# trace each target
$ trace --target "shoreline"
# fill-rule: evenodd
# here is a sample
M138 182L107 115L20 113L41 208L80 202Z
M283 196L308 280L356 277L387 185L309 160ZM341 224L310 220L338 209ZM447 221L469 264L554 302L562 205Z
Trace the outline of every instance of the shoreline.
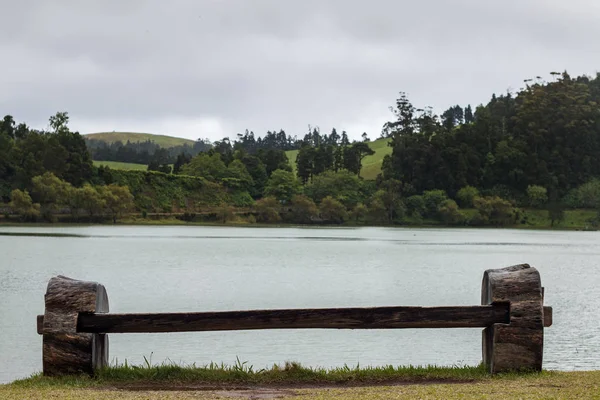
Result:
M233 222L222 223L218 222L196 221L183 221L176 218L166 218L162 219L144 219L124 220L116 223L108 222L16 222L12 221L8 222L0 219L0 227L37 227L52 228L106 226L186 226L219 227L277 228L300 228L333 229L378 228L417 229L454 229L487 230L497 229L504 230L560 231L570 231L593 232L599 231L600 228L591 228L587 226L564 226L560 225L552 227L520 224L501 226L478 226L435 224L391 224L387 225L365 224L353 224L349 223L339 224L316 224L276 223L271 224L265 223Z

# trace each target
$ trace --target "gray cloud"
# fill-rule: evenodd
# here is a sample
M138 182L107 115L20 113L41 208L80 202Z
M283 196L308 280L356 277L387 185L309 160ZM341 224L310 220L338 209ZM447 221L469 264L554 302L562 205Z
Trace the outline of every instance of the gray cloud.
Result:
M600 36L600 6L595 0L506 0L500 3L474 0L438 1L260 0L152 0L48 1L22 0L18 2L1 1L3 20L0 26L0 51L4 56L0 65L0 111L37 127L45 127L48 116L59 110L70 111L72 128L84 132L107 130L150 131L194 138L232 136L248 128L262 135L266 130L283 128L290 133L303 135L309 123L328 132L333 126L347 130L355 139L365 130L373 137L378 136L383 122L390 116L387 109L400 91L406 91L417 106L433 106L437 113L453 104L477 104L487 101L491 94L519 88L525 78L566 69L573 74L595 74L600 61L596 38Z

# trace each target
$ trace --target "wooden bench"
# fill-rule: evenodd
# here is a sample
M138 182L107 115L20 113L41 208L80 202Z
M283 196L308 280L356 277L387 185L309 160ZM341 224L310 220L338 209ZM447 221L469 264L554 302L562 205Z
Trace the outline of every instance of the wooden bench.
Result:
M84 373L93 375L95 370L108 364L108 333L139 333L273 329L305 329L312 328L357 329L442 328L483 328L483 362L492 374L512 370L542 370L544 327L552 325L552 308L543 306L544 291L538 271L526 264L484 271L480 306L344 308L262 310L189 313L156 313L110 314L107 294L104 286L98 283L75 280L62 276L54 277L49 281L45 298L45 314L37 317L37 330L43 337L43 374L49 376Z

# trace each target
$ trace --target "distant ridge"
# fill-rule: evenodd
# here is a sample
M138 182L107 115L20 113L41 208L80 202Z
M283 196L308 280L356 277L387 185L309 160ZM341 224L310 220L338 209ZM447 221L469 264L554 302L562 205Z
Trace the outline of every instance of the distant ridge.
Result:
M147 133L125 132L101 132L97 133L83 134L84 138L97 140L105 142L108 144L118 141L125 143L129 140L131 143L140 142L144 142L150 140L154 142L161 147L168 148L187 144L192 145L196 142L193 140L163 135L159 135Z

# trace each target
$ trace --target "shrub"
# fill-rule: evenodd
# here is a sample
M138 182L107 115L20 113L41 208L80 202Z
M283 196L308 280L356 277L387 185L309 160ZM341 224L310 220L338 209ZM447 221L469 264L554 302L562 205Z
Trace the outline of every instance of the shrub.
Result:
M545 204L548 200L547 189L541 186L537 185L528 185L526 193L527 191L528 202L530 206L535 207L539 207Z
M33 221L40 216L40 204L36 203L34 204L28 192L16 189L11 192L11 201L9 204L13 212L21 216L22 219L28 221Z
M414 195L405 199L405 203L407 212L410 216L417 217L421 217L425 215L427 210L423 196L419 195Z
M433 190L429 191L425 191L423 194L423 198L425 205L426 211L426 215L433 218L437 216L438 210L440 206L447 198L446 192L442 190Z
M319 206L320 215L323 221L333 223L342 223L348 219L348 214L344 205L339 201L330 196L324 198Z
M469 186L461 188L458 192L456 197L461 207L468 208L473 207L473 202L475 198L479 196L479 191L475 187Z
M353 209L351 213L351 218L357 223L364 221L369 211L367 207L363 204L362 203L358 203Z
M452 225L464 223L464 216L459 210L457 203L453 200L447 198L440 206L438 210L439 215L441 219L444 223Z
M516 210L510 202L497 196L493 196L489 197L478 197L474 199L474 205L478 212L478 218L474 219L478 224L488 225L487 224L499 226L514 224L518 216Z
M303 195L296 195L291 199L290 210L288 214L288 218L292 222L304 224L313 222L318 215L318 209L316 205L313 200Z
M279 213L280 205L278 201L275 197L266 197L261 199L256 202L254 208L257 215L256 219L260 222L266 223L270 223L277 222L281 220L280 214Z

